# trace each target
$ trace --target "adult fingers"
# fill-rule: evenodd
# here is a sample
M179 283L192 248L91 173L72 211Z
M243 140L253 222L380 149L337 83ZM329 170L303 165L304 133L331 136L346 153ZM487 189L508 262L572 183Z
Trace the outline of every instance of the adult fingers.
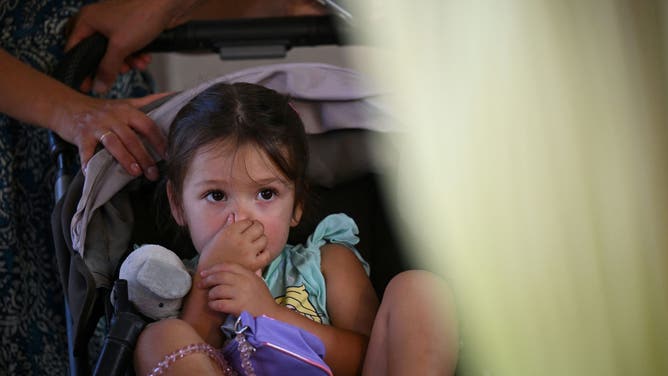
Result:
M80 84L79 90L84 93L87 93L91 91L93 83L92 77L90 76L87 77L83 79L81 86Z
M147 95L143 97L126 99L125 101L131 105L136 108L140 108L151 103L156 101L166 96L173 94L175 92L161 92L163 93L158 93Z
M65 50L67 52L81 42L81 41L95 33L94 29L84 22L81 22L80 14L77 14L71 19L66 28L68 29ZM93 81L90 76L85 78L79 88L80 92L89 92L93 86Z
M142 174L142 168L123 141L127 142L127 140L122 141L120 136L113 130L108 130L99 132L96 137L99 141L129 174L134 176L138 176Z
M167 141L165 136L161 130L153 120L143 113L139 111L131 112L128 123L133 130L147 139L150 144L160 156L165 156L167 145ZM137 150L141 153L144 149L142 144L142 148ZM136 136L130 141L138 140Z
M133 69L140 70L146 70L152 60L151 54L141 53L143 54L134 54L125 59L125 64Z
M85 175L87 167L89 161L92 157L95 151L95 144L90 143L86 143L78 146L79 155L81 164L81 168Z
M109 89L115 80L117 75L121 73L124 62L126 56L119 47L112 45L113 39L109 41L109 45L105 54L98 67L93 85L93 91L97 93L106 93Z
M128 63L124 62L121 66L119 74L124 74L128 72L132 69Z
M149 180L157 180L159 176L155 162L144 146L137 134L133 130L132 121L130 121L131 127L123 126L118 126L107 131L99 136L99 140L129 173L136 176L143 172Z
M65 47L65 51L68 51L75 46L84 39L93 34L95 31L94 29L84 22L81 22L80 14L76 14L70 21L68 25L70 30L67 39Z

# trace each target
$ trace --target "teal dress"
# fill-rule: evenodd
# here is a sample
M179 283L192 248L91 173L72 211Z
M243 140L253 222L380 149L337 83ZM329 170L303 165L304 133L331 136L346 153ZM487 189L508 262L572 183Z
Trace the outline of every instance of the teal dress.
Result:
M54 170L49 154L47 130L21 123L0 113L0 335L2 342L0 349L0 375L65 375L68 369L66 331L64 317L63 294L57 268L51 235L50 216L53 206L53 186ZM67 20L84 5L93 1L0 0L0 47L27 64L42 72L51 73L62 57L65 42L64 31ZM135 71L121 77L111 91L108 97L128 97L149 94L149 79Z
M330 319L326 309L327 300L325 279L321 271L321 257L320 248L327 243L337 243L346 246L359 259L368 276L370 267L354 247L358 242L358 229L354 221L344 214L333 214L322 220L304 244L294 245L287 245L282 252L269 266L263 276L273 297L277 303L288 307L317 322L324 324L330 324Z
M343 245L357 256L368 276L369 272L368 263L364 260L354 246L359 242L357 226L354 220L344 214L332 214L322 220L304 244L292 245L286 245L280 255L265 269L263 277L276 303L285 306L318 323L329 325L330 321L326 306L326 286L324 277L321 271L321 257L320 248L327 243L335 243ZM236 318L229 314L220 328L229 339L234 330ZM197 257L189 265L196 268Z

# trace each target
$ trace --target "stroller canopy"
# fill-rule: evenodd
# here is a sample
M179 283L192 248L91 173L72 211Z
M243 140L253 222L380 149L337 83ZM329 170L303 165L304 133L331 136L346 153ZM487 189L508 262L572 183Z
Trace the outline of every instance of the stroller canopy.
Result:
M173 96L147 113L166 134L176 114L188 101L211 85L222 82L246 82L260 84L290 96L304 123L307 133L315 135L334 130L350 128L378 131L392 131L396 128L386 109L382 107L381 96L358 72L326 64L298 63L256 67L220 77ZM101 149L89 162L84 182L83 191L70 226L72 248L82 256L95 276L98 271L109 270L109 265L97 265L119 259L127 250L122 234L131 224L131 213L127 213L122 197L113 197L135 177L129 174L113 158L107 150ZM353 142L345 147L346 152L365 155L351 159L348 154L345 159L330 155L333 149L325 147L311 148L311 165L308 177L319 179L316 183L335 184L336 177L347 176L353 171L369 171L375 168L366 147L355 140L346 137L345 142ZM87 254L91 248L105 256ZM331 163L318 163L324 161L338 161L335 165ZM110 210L101 210L107 204ZM153 153L157 161L161 157ZM92 234L105 233L99 237ZM341 150L340 144L335 149Z

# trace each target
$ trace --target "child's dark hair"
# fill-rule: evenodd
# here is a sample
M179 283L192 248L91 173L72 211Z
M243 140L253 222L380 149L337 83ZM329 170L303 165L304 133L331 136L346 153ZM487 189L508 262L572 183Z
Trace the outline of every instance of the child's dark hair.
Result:
M188 168L197 151L202 147L222 141L231 141L237 145L252 144L262 149L284 176L295 185L295 205L303 205L306 194L306 183L305 178L308 155L306 136L303 124L299 116L290 104L288 97L262 86L248 83L220 83L211 86L196 96L178 112L169 130L166 175L175 191L175 198L180 204L183 184Z

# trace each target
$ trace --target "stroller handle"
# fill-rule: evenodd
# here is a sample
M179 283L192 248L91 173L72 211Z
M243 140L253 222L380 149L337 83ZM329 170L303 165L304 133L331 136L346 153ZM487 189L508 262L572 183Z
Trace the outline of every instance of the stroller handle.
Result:
M187 52L203 51L214 52L219 52L223 49L230 47L249 46L281 46L287 51L293 47L304 46L329 45L338 45L342 44L334 17L327 15L319 16L256 18L196 21L192 21L166 31L161 34L143 50L147 52L170 52L174 51ZM250 55L242 58L254 58Z
M94 71L104 55L107 45L107 39L103 36L99 34L94 34L81 42L68 52L54 70L53 77L70 87L74 88L78 88L86 77ZM75 147L61 139L55 132L49 131L49 148L50 154L56 166L55 197L56 203L64 195L71 180L71 174L68 170L68 166L72 166L76 153Z
M337 28L343 26L332 16L311 16L241 19L233 19L210 21L192 21L175 28L164 31L141 52L180 52L213 51L218 52L222 58L239 59L278 57L284 56L286 51L296 46L339 45L344 43ZM66 54L53 73L53 77L73 88L78 88L86 77L94 72L105 53L108 41L102 34L95 34L82 41ZM50 154L56 166L55 202L61 199L71 179L66 166L72 166L76 155L76 149L53 132L49 132Z

